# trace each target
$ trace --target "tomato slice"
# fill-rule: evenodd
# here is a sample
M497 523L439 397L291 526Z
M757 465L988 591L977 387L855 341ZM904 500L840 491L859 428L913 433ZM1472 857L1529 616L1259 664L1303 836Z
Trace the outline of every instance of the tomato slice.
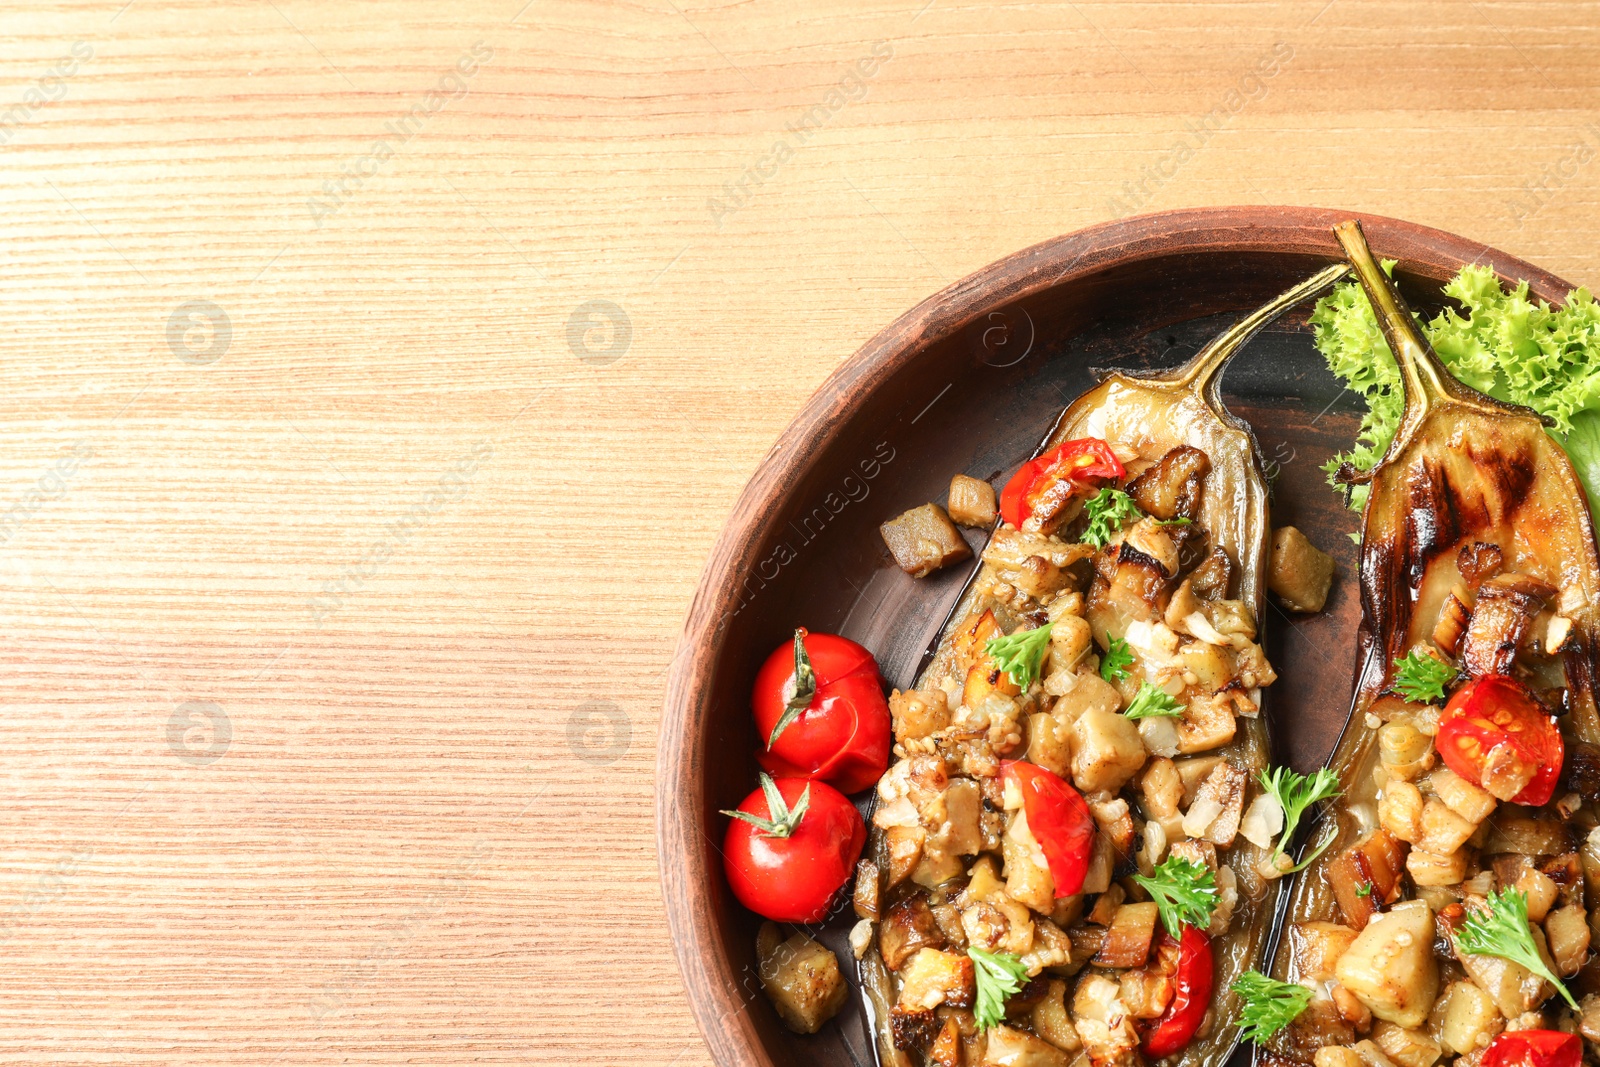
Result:
M1127 472L1106 441L1095 438L1084 438L1068 441L1022 466L1004 487L1000 501L1000 512L1003 520L1019 528L1033 512L1044 494L1063 480L1069 481L1086 492L1096 489L1103 481L1121 479Z
M1503 1033L1493 1039L1482 1055L1481 1067L1580 1067L1582 1059L1582 1042L1577 1035L1545 1030L1523 1030Z
M1050 771L1026 761L1002 760L1001 767L1003 781L1014 784L1022 795L1028 828L1044 852L1058 898L1072 896L1082 889L1097 831L1097 827L1084 799L1071 785Z
M1505 675L1485 675L1456 691L1441 716L1436 742L1441 758L1452 771L1502 800L1533 806L1546 804L1553 794L1564 761L1564 746L1554 717L1523 684Z
M1186 1046L1196 1033L1208 1010L1214 982L1213 954L1210 939L1195 926L1186 924L1177 943L1178 961L1174 980L1175 994L1167 1009L1145 1036L1141 1047L1147 1058L1158 1059L1174 1054ZM1171 953L1174 941L1163 927L1155 947L1156 953Z

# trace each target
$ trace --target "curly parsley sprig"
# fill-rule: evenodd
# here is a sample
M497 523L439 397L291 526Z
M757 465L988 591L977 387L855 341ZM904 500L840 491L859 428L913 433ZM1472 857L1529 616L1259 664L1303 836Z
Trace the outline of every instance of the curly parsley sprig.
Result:
M1185 710L1186 706L1157 686L1145 680L1123 714L1129 719L1136 720L1148 717L1163 717L1172 718L1181 717Z
M1426 703L1443 700L1446 694L1446 686L1458 675L1456 669L1423 651L1415 650L1404 657L1394 660L1395 673L1392 688L1408 701Z
M1531 934L1527 906L1527 893L1508 888L1489 894L1485 907L1468 911L1456 934L1456 944L1466 954L1495 956L1518 964L1548 981L1573 1009L1577 1011L1578 1005L1563 983L1546 965L1539 952Z
M999 1024L1005 1017L1005 1001L1020 991L1027 980L1027 969L1018 955L1001 952L994 952L970 946L967 951L974 965L977 998L974 1012L978 1030L986 1030Z
M1250 969L1229 987L1241 999L1240 1028L1241 1036L1257 1045L1262 1044L1290 1024L1308 1005L1313 993L1312 989L1303 985L1276 980Z
M1219 898L1213 873L1205 864L1180 856L1171 856L1153 869L1153 876L1133 875L1133 880L1148 893L1156 904L1162 923L1173 938L1181 938L1183 926L1187 923L1203 931L1209 927L1212 914Z
M1272 854L1273 863L1285 857L1304 812L1315 803L1340 795L1337 775L1328 768L1320 768L1310 776L1301 775L1286 767L1278 767L1258 774L1258 780L1263 789L1276 799L1283 811L1284 825L1277 845ZM1329 846L1330 842L1325 842L1299 863L1285 870L1286 874L1301 870L1312 862Z
M1082 542L1098 548L1104 548L1125 523L1142 517L1143 513L1128 493L1108 487L1099 490L1095 496L1087 500L1084 506L1084 513L1089 521L1081 536Z
M1054 624L1047 623L1040 627L1009 635L992 638L986 643L985 651L999 669L1007 673L1020 689L1026 690L1039 676Z
M1099 673L1104 681L1114 682L1126 676L1133 661L1133 656L1126 640L1122 638L1112 638L1106 651L1101 660Z

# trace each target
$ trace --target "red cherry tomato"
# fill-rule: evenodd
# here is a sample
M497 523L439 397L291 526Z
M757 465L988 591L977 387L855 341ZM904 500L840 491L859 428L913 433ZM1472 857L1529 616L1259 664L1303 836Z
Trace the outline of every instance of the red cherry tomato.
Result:
M1126 470L1106 442L1095 437L1068 441L1022 466L1004 487L1000 501L1000 513L1005 522L1020 528L1046 492L1062 480L1069 480L1086 492L1097 489L1103 481L1122 479Z
M1050 771L1029 762L1002 760L1001 768L1003 782L1014 783L1022 795L1028 828L1045 854L1057 898L1072 896L1082 889L1097 832L1096 824L1082 796L1068 783Z
M1147 1057L1157 1059L1172 1055L1186 1046L1198 1029L1208 1009L1214 982L1213 954L1210 939L1193 925L1184 925L1181 940L1176 942L1163 928L1159 933L1154 951L1170 955L1175 948L1178 956L1174 980L1175 994L1169 1006L1144 1037L1141 1048Z
M789 641L772 653L758 672L752 696L755 724L764 748L756 754L759 764L773 776L810 778L827 781L846 794L871 788L887 769L891 743L891 721L879 671L873 656L864 647L840 636L801 631L804 649L814 675L815 693L802 712L784 727L775 743L766 746L796 690L795 644Z
M1578 1036L1555 1031L1541 1030L1524 1030L1503 1033L1493 1039L1482 1055L1481 1067L1580 1067L1582 1059L1582 1042Z
M1539 806L1551 800L1564 760L1564 746L1554 718L1520 682L1503 675L1486 675L1461 688L1452 696L1440 718L1436 744L1443 761L1454 773L1499 795L1485 780L1485 771L1508 762L1534 772L1531 781L1510 800L1516 804Z
M824 918L840 887L850 878L866 840L866 830L859 812L844 795L824 782L785 777L773 783L791 814L809 787L808 805L787 836L776 836L738 817L728 827L724 844L724 870L736 897L750 910L778 922L811 923ZM769 822L773 817L764 789L758 789L745 798L737 810Z

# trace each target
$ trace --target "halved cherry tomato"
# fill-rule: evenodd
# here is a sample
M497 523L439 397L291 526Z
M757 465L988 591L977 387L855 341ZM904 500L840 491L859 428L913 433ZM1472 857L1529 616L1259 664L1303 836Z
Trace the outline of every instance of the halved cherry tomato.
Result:
M756 755L761 766L775 776L809 778L830 782L844 793L855 793L873 786L887 769L891 743L891 720L878 668L872 654L860 644L836 635L801 631L795 637L804 652L798 654L794 643L787 642L772 653L757 674L752 696L755 722L763 747ZM772 739L772 735L796 695L797 679L807 664L814 677L814 693L800 712ZM807 679L800 679L802 697Z
M1185 924L1181 939L1176 941L1162 928L1153 951L1170 955L1175 947L1178 955L1174 980L1174 996L1167 1009L1146 1034L1141 1047L1147 1058L1160 1059L1180 1051L1195 1035L1208 1010L1214 982L1213 954L1210 939L1195 926Z
M1440 718L1436 744L1442 759L1452 771L1501 799L1533 807L1547 803L1553 794L1563 765L1564 747L1555 719L1524 685L1505 675L1486 675L1461 688L1452 696ZM1511 797L1503 796L1531 774L1524 786Z
M779 811L778 823L793 823L786 836L778 836L737 816L729 825L724 844L724 870L736 897L752 911L779 922L812 923L825 917L838 890L850 878L867 838L864 823L855 806L841 793L823 782L785 777L772 782L788 811ZM773 813L763 787L747 796L737 810L762 822L773 822ZM792 815L809 787L806 809L794 820L784 820L784 814Z
M1098 489L1104 481L1121 479L1127 472L1106 441L1096 438L1070 440L1022 466L1003 488L1000 501L1000 512L1003 520L1020 529L1046 492L1065 479L1086 494Z
M1001 767L1003 783L1014 783L1022 796L1027 826L1045 855L1057 898L1072 896L1080 891L1083 885L1097 832L1097 826L1082 796L1068 783L1050 771L1026 761L1002 760Z
M1582 1042L1577 1035L1545 1030L1522 1030L1503 1033L1493 1039L1482 1055L1481 1067L1580 1067L1582 1060Z

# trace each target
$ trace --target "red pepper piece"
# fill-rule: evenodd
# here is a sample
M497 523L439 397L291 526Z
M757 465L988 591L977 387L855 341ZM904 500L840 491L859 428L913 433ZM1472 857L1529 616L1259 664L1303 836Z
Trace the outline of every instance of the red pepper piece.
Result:
M1068 441L1022 466L1008 482L1001 493L1000 510L1003 520L1020 528L1045 493L1063 479L1071 481L1086 493L1096 490L1106 480L1121 480L1127 472L1106 441L1096 438L1083 438Z
M1480 1067L1580 1067L1582 1060L1582 1043L1578 1036L1555 1031L1541 1030L1524 1030L1502 1033L1493 1040L1483 1054Z
M1214 982L1213 954L1210 939L1194 925L1185 925L1177 945L1178 959L1174 980L1175 994L1167 1009L1145 1036L1141 1047L1147 1057L1158 1059L1174 1054L1186 1046L1196 1033L1208 1010ZM1174 941L1163 928L1159 933L1155 951L1171 953Z
M1098 828L1082 796L1068 783L1050 771L1029 762L1005 760L1001 762L1002 780L1013 783L1022 795L1028 828L1045 855L1058 898L1074 895L1082 889Z

